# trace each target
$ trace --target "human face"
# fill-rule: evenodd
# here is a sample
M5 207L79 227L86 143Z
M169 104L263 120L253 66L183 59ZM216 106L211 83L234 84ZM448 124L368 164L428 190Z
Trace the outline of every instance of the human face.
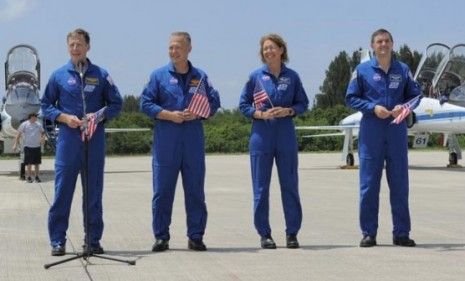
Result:
M377 58L378 57L390 57L392 53L393 47L393 43L388 33L382 33L375 36L373 41L371 44L371 46Z
M68 51L70 55L72 61L75 65L80 61L85 61L87 56L87 52L89 51L90 47L90 45L86 43L84 36L80 34L78 34L68 38L67 42L68 46Z
M188 54L189 54L191 50L191 46L187 40L184 36L172 36L170 37L169 46L169 56L171 60L174 64L185 63L187 63L188 58Z
M263 42L262 49L262 54L265 60L266 64L270 65L271 64L281 64L282 60L282 55L284 51L283 48L278 46L274 41L268 39Z

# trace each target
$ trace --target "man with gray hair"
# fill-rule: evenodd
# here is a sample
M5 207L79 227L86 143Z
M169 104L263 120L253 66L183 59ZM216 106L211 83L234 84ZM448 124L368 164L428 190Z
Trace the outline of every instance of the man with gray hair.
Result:
M205 72L193 66L187 58L192 48L190 35L186 32L173 32L169 40L169 55L171 63L152 72L148 83L142 92L140 106L142 111L155 121L153 140L153 159L152 163L153 175L153 193L152 206L153 220L152 224L155 240L152 251L157 252L164 251L169 248L171 216L176 184L179 172L181 172L185 196L185 204L187 216L187 226L188 248L196 251L203 251L207 249L203 241L207 219L207 210L205 202L204 184L205 174L205 153L204 134L202 121L216 113L220 105L219 94L211 85ZM198 111L192 105L197 97L201 97L202 110Z

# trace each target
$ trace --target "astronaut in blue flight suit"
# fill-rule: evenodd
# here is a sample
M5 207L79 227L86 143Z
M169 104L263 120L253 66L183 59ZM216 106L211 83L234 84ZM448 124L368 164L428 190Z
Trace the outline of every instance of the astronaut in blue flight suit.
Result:
M357 67L353 74L346 93L346 101L349 106L362 112L363 116L360 124L359 139L360 179L360 224L363 237L360 243L360 247L371 247L376 245L376 239L378 224L379 198L380 184L384 162L386 162L386 172L390 193L390 199L393 223L393 244L403 246L415 246L415 241L409 238L411 227L408 200L409 187L407 150L408 146L407 125L405 121L397 125L390 122L402 112L402 104L422 94L420 87L414 80L408 66L398 61L392 57L393 40L391 34L386 29L379 29L372 34L371 45L374 51L375 57ZM413 107L419 105L420 97Z
M53 203L49 211L48 227L53 256L60 256L65 254L66 233L68 226L71 205L78 175L84 167L84 144L81 138L81 127L83 123L84 110L81 90L83 86L86 102L86 112L90 115L106 106L104 117L108 120L118 115L122 107L122 98L108 73L103 69L91 63L87 58L87 53L90 48L90 38L88 33L80 28L68 33L67 40L68 51L71 58L68 63L54 72L50 78L42 98L42 111L46 119L57 121L59 125L59 135L57 139L55 162L55 195ZM88 144L88 178L89 238L90 252L99 254L104 252L100 244L103 231L102 206L103 178L105 150L105 139L103 123L99 123L96 130ZM81 81L80 72L84 74Z
M276 161L286 224L286 244L288 248L299 248L297 234L300 229L302 220L302 211L298 189L298 150L293 117L306 111L309 103L307 96L297 73L284 65L288 60L287 47L285 42L278 34L268 34L260 39L260 53L264 66L252 72L241 94L239 108L246 117L253 118L252 129L249 144L254 202L254 225L261 238L261 247L265 249L275 249L276 245L271 235L271 229L269 221L269 192L273 161ZM269 97L261 101L253 96L261 92L263 89Z
M197 251L205 251L206 247L203 241L207 219L207 213L204 190L205 168L205 150L202 118L187 109L195 91L201 80L207 82L206 93L210 109L210 116L214 115L220 106L220 100L218 92L209 84L207 75L201 70L192 66L188 60L188 56L191 50L191 36L186 32L175 32L170 35L169 46L169 55L171 63L152 72L148 83L142 92L140 104L141 110L151 118L156 119L153 140L153 158L152 163L153 175L152 224L155 240L152 251L157 252L168 250L170 237L169 228L171 222L172 210L176 184L179 172L181 172L183 183L187 221L188 248Z

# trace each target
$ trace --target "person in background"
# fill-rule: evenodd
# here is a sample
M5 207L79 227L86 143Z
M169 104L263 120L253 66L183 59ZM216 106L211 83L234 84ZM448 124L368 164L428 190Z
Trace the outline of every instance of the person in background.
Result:
M39 173L41 161L41 147L45 141L45 133L43 128L40 123L37 122L37 113L32 113L28 115L28 120L24 121L19 127L13 146L13 150L17 150L22 137L22 146L24 150L24 160L23 162L26 168L26 182L32 183L34 178L34 182L41 182L39 177ZM34 164L34 176L32 173L32 167Z

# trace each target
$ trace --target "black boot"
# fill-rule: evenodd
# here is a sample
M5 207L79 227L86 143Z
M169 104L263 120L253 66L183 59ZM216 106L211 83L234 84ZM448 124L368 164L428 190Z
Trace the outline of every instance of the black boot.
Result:
M169 249L169 240L157 239L156 240L152 248L152 251L155 252L161 252Z
M286 238L286 244L287 248L296 249L294 248L299 248L300 246L296 235L288 235Z
M261 239L261 248L266 249L276 249L276 245L271 235L266 235L268 236L262 236Z
M407 247L415 247L416 245L415 241L414 240L409 238L408 236L403 236L405 237L394 237L393 240L393 244L395 245Z
M360 242L360 247L372 247L377 245L376 238L377 237L369 236L364 236Z
M203 242L202 239L189 239L188 242L188 249L190 249L196 251L205 251L207 250L206 246Z

